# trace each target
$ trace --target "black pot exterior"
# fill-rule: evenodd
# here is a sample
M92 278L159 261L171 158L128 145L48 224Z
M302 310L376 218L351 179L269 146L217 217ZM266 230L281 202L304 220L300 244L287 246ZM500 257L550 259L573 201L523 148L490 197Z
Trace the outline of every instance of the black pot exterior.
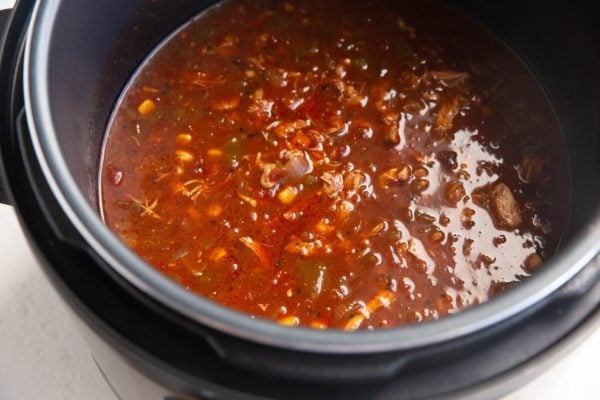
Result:
M18 69L18 55L24 44L24 37L28 20L31 12L32 3L25 0L20 8L12 10L0 10L0 92L7 98L16 98L18 105L11 101L3 101L0 110L0 136L3 136L8 141L11 137L10 133L13 128L17 111L14 107L22 107L22 86L16 87L14 77L19 74ZM12 204L9 184L3 161L2 148L0 146L0 203Z
M2 161L1 154L0 155L0 203L8 203L9 199L8 188L3 186L3 182L6 182L5 174ZM0 12L0 32L5 32L11 15L11 10L4 10ZM4 85L8 84L9 80L9 69L5 63L0 63L0 80L1 78L0 85ZM2 44L3 42L2 48L7 47L6 42L3 37ZM3 49L0 54L6 53ZM6 116L3 117L2 120L6 120ZM7 127L3 126L3 127L6 132Z
M293 345L291 332L289 347L243 338L217 326L204 326L161 303L123 276L81 236L47 179L47 166L39 164L39 135L46 135L34 121L35 106L30 108L29 127L21 108L20 87L43 84L25 76L21 82L18 66L11 57L11 81L3 78L2 94L11 95L10 107L3 110L3 123L8 134L0 137L1 149L7 174L2 180L9 183L16 206L31 243L45 271L75 314L99 364L123 398L184 398L183 393L205 398L226 399L267 398L365 398L388 399L447 397L497 379L560 342L566 335L598 314L600 261L590 261L570 284L543 297L529 309L507 317L495 324L464 335L459 329L444 340L395 350L374 347L370 352L358 339L344 338L349 344L354 340L361 351L308 351ZM95 179L102 133L117 95L146 53L167 33L214 1L116 1L92 7L86 1L62 0L47 28L54 43L47 72L53 127L64 134L59 139L65 159L80 191L85 193L91 206L95 206ZM490 26L531 65L553 101L567 137L573 162L575 184L572 238L587 230L597 236L598 226L590 223L598 212L600 188L587 182L600 182L599 78L598 73L598 17L596 1L579 1L569 5L551 0L539 25L531 23L539 11L533 2L503 2L502 7L466 0L455 3ZM33 1L21 0L16 9L24 26ZM147 392L132 393L135 381L144 382ZM101 60L94 64L73 62L73 57ZM6 54L23 54L17 45L3 54L2 70ZM547 50L547 37L553 37L553 51ZM111 24L100 23L103 15L110 18ZM12 34L18 39L24 31L15 29ZM131 372L118 374L116 367ZM77 38L72 33L85 31Z

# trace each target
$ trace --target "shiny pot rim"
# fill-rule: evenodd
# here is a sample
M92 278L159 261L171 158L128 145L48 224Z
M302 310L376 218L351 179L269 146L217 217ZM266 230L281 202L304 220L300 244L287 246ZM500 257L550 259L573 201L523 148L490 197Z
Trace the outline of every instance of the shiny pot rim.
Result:
M351 332L283 327L271 321L252 318L189 292L148 265L116 237L102 221L98 212L89 204L68 168L57 139L51 111L47 75L53 27L61 3L37 1L27 33L24 66L24 90L25 108L30 135L38 161L51 190L75 229L84 239L86 244L114 270L139 290L176 312L196 322L227 334L261 344L287 349L320 353L355 354L397 351L445 342L477 332L502 322L535 306L550 296L581 270L600 250L600 210L596 210L584 229L580 230L558 254L545 263L545 267L531 278L509 291L485 303L438 320L384 330Z

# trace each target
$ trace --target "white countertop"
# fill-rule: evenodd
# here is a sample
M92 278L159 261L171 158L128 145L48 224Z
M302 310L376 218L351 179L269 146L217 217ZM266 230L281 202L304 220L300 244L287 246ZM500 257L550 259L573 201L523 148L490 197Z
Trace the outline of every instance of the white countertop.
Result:
M62 303L43 274L27 245L13 211L10 207L0 205L0 399L71 400L115 400L96 367L87 348L69 317ZM600 357L600 328L576 349L559 363L522 389L502 400L589 400L600 399L600 382L598 376L598 361ZM10 6L14 0L0 0L0 9Z

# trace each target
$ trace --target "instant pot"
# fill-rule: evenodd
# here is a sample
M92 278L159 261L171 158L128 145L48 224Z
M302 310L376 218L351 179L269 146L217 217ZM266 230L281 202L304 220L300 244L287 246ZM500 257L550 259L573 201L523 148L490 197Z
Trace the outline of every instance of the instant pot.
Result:
M246 316L185 291L139 259L103 224L98 213L97 182L100 145L108 119L120 92L145 56L169 33L217 1L197 0L50 0L44 1L20 0L13 9L0 13L3 30L0 58L0 201L14 205L30 244L48 278L66 302L101 371L119 399L347 399L496 398L525 383L600 323L600 3L594 0L550 1L519 0L497 1L457 0L450 3L492 30L527 64L545 90L561 123L570 152L573 183L571 225L561 250L533 277L484 304L432 322L372 332L321 331L286 327Z

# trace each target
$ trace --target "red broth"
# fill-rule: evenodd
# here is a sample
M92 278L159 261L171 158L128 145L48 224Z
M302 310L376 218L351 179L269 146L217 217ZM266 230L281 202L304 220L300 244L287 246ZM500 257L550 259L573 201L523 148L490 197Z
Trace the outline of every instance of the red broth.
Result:
M166 40L140 68L124 92L108 128L101 169L101 202L104 221L136 252L152 266L188 290L255 317L268 318L285 325L353 330L381 328L434 319L485 301L534 273L556 250L566 226L570 191L568 160L559 125L541 88L516 56L488 31L449 7L436 2L309 0L268 1L230 0L200 15Z

